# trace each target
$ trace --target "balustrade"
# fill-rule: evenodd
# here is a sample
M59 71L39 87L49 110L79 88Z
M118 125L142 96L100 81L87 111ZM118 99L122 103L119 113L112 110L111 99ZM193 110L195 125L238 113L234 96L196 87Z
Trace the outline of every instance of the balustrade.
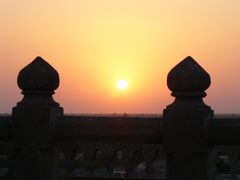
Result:
M240 116L214 116L213 110L203 102L202 98L206 96L205 90L211 85L210 75L192 58L188 57L175 66L168 74L167 84L175 99L173 103L167 106L162 115L64 115L61 107L52 97L59 84L59 76L56 70L42 58L37 57L34 61L21 70L18 76L18 85L22 90L24 97L13 109L12 115L0 115L0 179L34 180L75 179L136 179L199 180L228 179L235 180L240 179Z

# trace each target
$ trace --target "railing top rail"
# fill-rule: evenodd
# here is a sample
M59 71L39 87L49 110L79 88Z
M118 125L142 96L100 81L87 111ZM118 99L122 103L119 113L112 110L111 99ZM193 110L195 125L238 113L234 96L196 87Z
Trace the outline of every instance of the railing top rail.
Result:
M59 142L106 142L115 142L138 143L152 143L161 144L161 124L160 126L161 119L160 117L156 118L156 117L149 118L141 117L136 117L116 116L112 117L108 116L64 116L59 118L56 124L56 140Z

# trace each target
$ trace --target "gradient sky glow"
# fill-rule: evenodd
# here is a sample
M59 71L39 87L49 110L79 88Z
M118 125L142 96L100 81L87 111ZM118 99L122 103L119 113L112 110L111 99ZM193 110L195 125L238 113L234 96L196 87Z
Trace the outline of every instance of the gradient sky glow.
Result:
M173 101L166 84L167 73L179 62L190 54L211 76L212 84L204 101L218 113L240 113L240 97L239 93L240 85L240 0L234 0L170 0L60 0L0 0L0 58L1 62L0 69L0 113L11 112L11 108L22 98L21 91L17 86L16 78L19 71L36 57L40 56L50 63L59 72L61 81L60 86L56 93L55 98L64 108L66 113L161 113L164 108ZM119 91L115 85L118 79L126 79L129 85L127 90Z

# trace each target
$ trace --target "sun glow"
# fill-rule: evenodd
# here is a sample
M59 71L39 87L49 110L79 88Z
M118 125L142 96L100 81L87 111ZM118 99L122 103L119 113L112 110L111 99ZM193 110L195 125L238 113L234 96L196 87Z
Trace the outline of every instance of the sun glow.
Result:
M128 82L126 80L122 79L120 80L118 80L116 84L117 88L120 90L126 90L128 87Z

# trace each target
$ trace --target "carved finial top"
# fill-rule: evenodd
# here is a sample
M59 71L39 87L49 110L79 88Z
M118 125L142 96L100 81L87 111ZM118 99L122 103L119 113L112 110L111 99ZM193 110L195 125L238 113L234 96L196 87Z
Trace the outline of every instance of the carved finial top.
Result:
M23 90L23 93L40 93L42 92L47 93L51 93L51 94L58 88L59 84L59 77L58 73L50 64L40 57L38 56L29 64L20 71L18 75L17 81L19 88Z
M202 97L206 96L205 90L210 86L211 82L210 75L195 61L192 57L188 56L182 61L173 68L169 73L167 78L167 82L168 88L172 91L172 95L177 97L186 96L198 96Z

